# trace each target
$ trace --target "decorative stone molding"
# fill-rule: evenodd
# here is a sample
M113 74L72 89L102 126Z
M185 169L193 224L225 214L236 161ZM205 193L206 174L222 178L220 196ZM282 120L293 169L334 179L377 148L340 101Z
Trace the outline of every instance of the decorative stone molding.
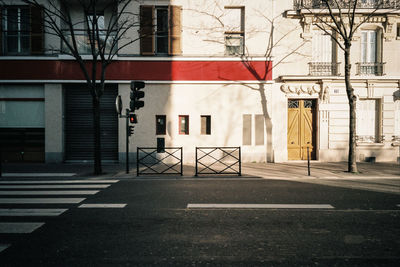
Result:
M367 81L366 85L367 84L366 88L367 86L367 98L374 98L374 84L368 81Z
M385 41L392 41L394 38L395 37L393 31L393 26L395 23L395 17L391 16L387 16L386 22L385 24L385 28L384 37Z
M321 86L317 84L313 85L297 85L293 84L287 85L289 84L283 84L280 88L282 92L283 92L287 95L300 95L298 96L305 95L309 95L311 96L315 94L318 94L320 99L323 101L327 101L329 96L329 87L327 86Z
M312 22L312 17L306 16L304 17L303 17L301 22L303 27L303 33L301 35L302 38L306 40L310 40L312 37L310 30Z

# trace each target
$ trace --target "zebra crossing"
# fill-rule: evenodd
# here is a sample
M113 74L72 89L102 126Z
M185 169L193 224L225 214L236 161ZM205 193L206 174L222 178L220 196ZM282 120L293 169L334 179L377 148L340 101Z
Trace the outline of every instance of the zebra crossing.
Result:
M5 236L19 234L29 234L43 226L48 218L58 216L66 212L69 208L76 207L88 197L92 196L118 182L120 180L31 180L12 180L0 181L0 253L12 245L3 241ZM55 203L58 208L53 208ZM48 209L45 205L49 205Z

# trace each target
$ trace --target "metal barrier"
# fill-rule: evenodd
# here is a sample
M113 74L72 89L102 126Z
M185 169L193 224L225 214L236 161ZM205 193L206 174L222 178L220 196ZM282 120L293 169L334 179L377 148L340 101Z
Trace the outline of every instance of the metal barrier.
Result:
M137 147L137 176L141 175L162 174L178 174L183 175L183 166L182 162L183 156L183 147L166 147L161 151L156 148L143 148Z
M236 174L241 177L241 147L196 147L195 158L195 172L196 170L195 176L198 176L200 174Z

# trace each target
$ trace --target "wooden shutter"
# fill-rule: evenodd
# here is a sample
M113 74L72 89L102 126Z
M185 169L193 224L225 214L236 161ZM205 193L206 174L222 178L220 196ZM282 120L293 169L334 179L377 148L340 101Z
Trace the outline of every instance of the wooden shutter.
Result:
M182 29L181 22L181 6L170 6L169 9L169 19L170 17L169 26L169 54L172 55L178 55L182 54L181 43L181 33Z
M144 55L154 55L154 27L153 23L154 19L154 6L140 6L140 44L141 54Z
M30 28L31 26L31 40L30 38L31 46L31 54L43 54L44 46L44 21L43 12L42 8L35 6L31 6L30 9L31 23Z

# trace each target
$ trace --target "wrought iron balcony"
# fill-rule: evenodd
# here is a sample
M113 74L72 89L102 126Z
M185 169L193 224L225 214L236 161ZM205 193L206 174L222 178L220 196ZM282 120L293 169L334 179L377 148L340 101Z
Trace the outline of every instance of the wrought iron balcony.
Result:
M372 75L381 76L385 75L384 66L385 66L385 62L375 63L370 63L358 62L357 64L356 62L357 68L357 75Z
M400 8L400 0L359 0L356 8L387 8L391 9L396 8ZM296 10L305 8L308 9L323 9L327 8L326 1L320 0L294 0L294 7ZM332 8L344 8L349 6L349 0L327 0Z
M314 76L336 76L340 75L339 73L339 69L340 63L326 62L309 62L309 75Z
M74 34L77 45L78 51L81 55L90 54L91 54L91 47L89 37L86 31L76 31ZM107 39L107 42L105 48L105 54L110 53L110 51L113 40L114 37L110 35ZM99 36L100 41L103 47L106 37L105 33L104 35ZM66 33L65 35L70 44L72 44L72 38L70 34ZM63 42L62 45L62 51L65 52L69 52L69 51L65 44ZM97 50L98 48L98 44L96 43L95 45Z

